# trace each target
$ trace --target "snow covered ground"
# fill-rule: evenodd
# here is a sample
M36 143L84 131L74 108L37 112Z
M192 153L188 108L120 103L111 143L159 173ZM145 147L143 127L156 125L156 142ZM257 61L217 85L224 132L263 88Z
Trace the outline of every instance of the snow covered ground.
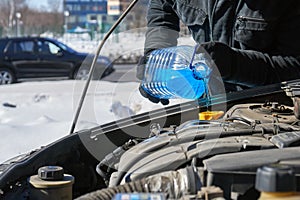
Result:
M0 164L6 160L22 153L26 153L39 147L51 143L57 139L69 134L72 120L75 112L83 85L84 81L64 80L56 81L26 82L9 85L0 86L0 153ZM152 104L138 93L138 82L126 82L118 83L101 81L92 82L83 107L83 112L81 112L76 130L92 127L132 115L162 107L160 104Z
M61 80L59 81L37 81L25 82L9 85L1 85L0 88L0 156L0 164L6 160L22 153L26 153L39 147L51 143L57 139L69 134L74 115L83 86L83 82L68 80ZM86 112L81 112L76 130L91 127L125 117L129 114L135 114L163 107L159 104L152 104L138 93L138 82L125 82L119 83L100 81L94 81L91 85L83 109ZM121 55L140 54L143 48L144 36L143 34L134 35L126 33L121 33L108 41L100 54L112 57L112 60ZM65 42L76 50L88 52L95 52L98 43L75 37L76 38L68 38ZM180 38L179 43L187 44L191 44L191 37Z

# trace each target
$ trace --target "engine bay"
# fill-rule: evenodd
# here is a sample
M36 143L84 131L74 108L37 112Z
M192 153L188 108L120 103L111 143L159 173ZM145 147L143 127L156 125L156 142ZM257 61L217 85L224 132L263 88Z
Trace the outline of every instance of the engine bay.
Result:
M234 102L226 112L220 118L211 120L199 120L189 111L179 113L182 115L186 114L192 118L182 123L175 118L167 117L168 121L166 126L161 127L159 120L152 120L151 124L143 122L145 126L144 132L137 133L140 137L133 137L125 134L125 132L134 132L135 128L125 125L122 132L113 124L82 131L69 136L13 162L1 165L0 184L0 197L4 199L31 199L28 178L36 173L39 168L46 165L63 167L65 173L73 175L75 179L73 187L73 198L80 199L121 199L125 195L136 194L145 195L143 199L152 197L158 199L231 199L235 200L252 199L258 199L261 193L256 187L257 170L262 167L271 165L286 166L290 167L294 173L296 188L294 192L299 191L300 181L299 177L300 161L300 123L297 113L297 98L291 86L298 82L283 86L285 93L280 93L284 100L274 101L275 95L263 96L256 102L257 98ZM107 138L115 145L109 146ZM105 128L110 130L105 133ZM199 108L195 109L199 114Z
M261 166L276 163L285 164L298 163L300 156L298 147L300 139L300 129L298 121L293 112L293 107L282 105L275 102L267 102L263 104L244 104L236 105L229 109L221 119L212 121L192 120L175 127L160 130L160 133L142 141L130 141L110 154L97 165L97 172L107 181L109 188L142 180L146 177L151 180L146 185L155 182L163 182L161 188L156 188L153 192L167 192L167 197L171 199L201 199L196 193L200 190L199 186L217 186L223 189L225 199L254 199L260 196L254 186L256 169ZM187 177L194 176L190 174L196 173L198 180L186 183L186 188L175 189L174 185L183 185L182 181L176 173L182 170L190 170L189 175L185 172L181 172ZM149 192L147 187L138 192ZM168 184L173 186L162 186ZM292 166L297 168L297 164Z

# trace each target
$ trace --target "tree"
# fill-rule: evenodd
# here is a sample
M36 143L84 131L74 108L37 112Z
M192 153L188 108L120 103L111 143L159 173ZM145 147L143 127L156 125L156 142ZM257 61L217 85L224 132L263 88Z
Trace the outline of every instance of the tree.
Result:
M63 30L63 15L62 10L61 12L59 8L61 0L56 0L48 1L50 9L40 10L33 9L28 7L25 0L0 0L0 28L2 31L2 36L12 36L16 35L17 25L21 25L22 31L22 35L40 35L40 34L48 31L57 34L61 34ZM21 13L21 18L17 20L16 13ZM50 4L51 1L55 5Z
M9 35L13 34L13 30L14 26L16 23L16 12L17 12L23 8L25 4L25 0L1 0L0 3L0 24L3 28L4 32L5 32Z
M59 11L61 6L62 6L63 2L63 0L47 0L48 4L49 11L52 12L57 12Z

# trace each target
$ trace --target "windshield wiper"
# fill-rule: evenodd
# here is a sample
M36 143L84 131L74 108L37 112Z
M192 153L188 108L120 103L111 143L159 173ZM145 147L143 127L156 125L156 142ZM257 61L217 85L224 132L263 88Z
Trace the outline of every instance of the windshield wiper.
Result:
M86 83L82 92L82 94L77 108L75 113L74 118L72 122L70 133L71 134L74 132L80 113L83 105L88 88L93 75L93 72L95 68L97 60L99 56L101 50L105 43L109 37L113 32L116 28L122 21L131 10L138 1L139 0L132 0L128 7L127 8L118 19L112 26L108 32L105 35L103 39L97 48L95 55L92 62L91 66Z

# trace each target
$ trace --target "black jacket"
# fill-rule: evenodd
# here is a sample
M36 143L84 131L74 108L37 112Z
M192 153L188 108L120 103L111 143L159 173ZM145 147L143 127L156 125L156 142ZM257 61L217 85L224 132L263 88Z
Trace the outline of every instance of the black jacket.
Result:
M229 46L230 52L222 52L218 57L223 57L224 62L220 61L216 63L225 81L235 83L249 87L293 79L300 78L300 0L189 0L151 0L149 4L149 8L147 16L148 28L146 35L145 48L145 54L154 49L177 45L178 31L180 31L179 21L182 21L190 30L195 41L200 44L205 42L216 41L221 42ZM222 66L222 63L227 63L227 66ZM227 61L230 56L230 62Z

